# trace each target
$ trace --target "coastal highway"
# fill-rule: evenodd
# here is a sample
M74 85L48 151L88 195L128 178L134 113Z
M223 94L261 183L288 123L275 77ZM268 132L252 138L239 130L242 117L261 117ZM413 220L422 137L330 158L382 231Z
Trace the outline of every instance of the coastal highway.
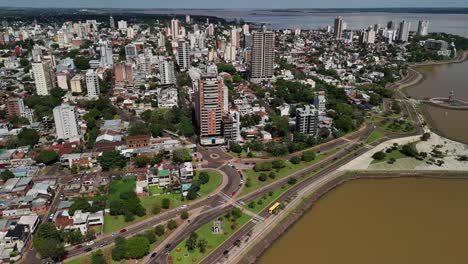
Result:
M317 173L312 177L308 178L299 184L295 185L279 197L275 202L283 203L288 199L296 195L300 191L314 185L320 186L334 179L338 175L331 173L342 166L359 156L370 150L365 147L357 150L354 154L348 155L337 161L337 162ZM210 264L215 263L223 258L225 254L231 250L234 247L237 240L243 240L252 230L256 224L255 222L251 220L226 241L201 262L204 264ZM259 213L259 217L268 218L270 215L268 211L269 206L266 206L264 210ZM372 144L372 146L376 146L384 141L386 139L382 139ZM305 175L302 173L293 177L298 177ZM250 198L245 201L253 200Z
M308 178L299 184L295 185L277 200L281 202L299 190L306 187L326 175L352 160L356 157L365 153L369 148L363 147L353 154L349 154L359 148L359 144L366 139L374 129L368 128L356 138L353 140L353 144L334 154L329 156L317 164L310 166L289 176L275 182L237 199L237 202L242 202L246 203L264 195L270 191L280 187L287 183L288 179L292 177L298 178L316 171L322 169L321 171L312 177ZM183 233L184 234L177 237L170 241L165 241L166 245L165 249L154 258L149 260L148 263L165 263L168 253L172 250L185 239L187 235L196 230L205 224L222 215L234 207L230 204L222 204L207 211L208 212L193 220ZM209 256L204 263L215 263L210 260L215 260L222 256L225 251L232 246L234 242L248 233L255 224L251 221L242 228L220 247ZM268 217L268 210L266 209L259 214L263 217ZM373 143L373 146L380 144L384 139ZM345 143L351 143L347 141Z
M208 198L196 202L184 209L190 211L202 208L207 208L202 212L200 217L193 220L187 227L187 231L185 231L183 236L177 238L183 238L193 230L198 229L201 225L198 223L205 223L217 216L232 209L232 205L226 203L225 197L237 192L241 186L238 172L228 164L233 158L225 153L221 148L206 148L198 146L197 151L202 154L206 162L202 167L208 169L218 169L227 175L228 182L222 190L222 194L214 195ZM177 217L183 211L179 208L168 211L133 225L125 228L127 231L123 233L116 232L114 235L108 235L100 239L96 240L91 250L94 250L111 245L117 236L129 237L142 232L156 225L160 224ZM314 148L317 152L322 152L341 147L350 143L351 139L366 139L373 130L367 126L360 131L349 136L349 138L341 138L330 143L321 145ZM254 199L263 195L270 190L282 185L288 180L283 179L265 188L260 189L244 199ZM344 151L328 157L315 165L302 171L306 174L326 165L326 161L340 158L339 153L347 153ZM67 257L75 257L82 254L86 254L89 247L85 246L77 248L72 248L67 253ZM167 244L172 244L167 248L167 252L175 246L177 241L171 241Z

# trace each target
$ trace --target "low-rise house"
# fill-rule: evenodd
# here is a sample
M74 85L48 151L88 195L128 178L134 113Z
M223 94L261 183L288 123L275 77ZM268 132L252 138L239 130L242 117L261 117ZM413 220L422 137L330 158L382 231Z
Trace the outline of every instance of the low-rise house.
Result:
M8 230L1 241L0 246L0 255L3 261L14 261L18 260L30 241L32 232L29 225L25 224L11 223L11 224ZM16 257L11 257L12 252L16 252Z
M54 218L54 221L57 228L67 230L79 230L84 236L92 226L98 226L104 224L104 211L99 211L95 213L85 212L80 211L82 210L76 210L73 216L70 216L67 210L59 211Z
M191 162L185 162L180 165L179 170L180 179L182 183L188 183L192 182L194 175L194 170Z

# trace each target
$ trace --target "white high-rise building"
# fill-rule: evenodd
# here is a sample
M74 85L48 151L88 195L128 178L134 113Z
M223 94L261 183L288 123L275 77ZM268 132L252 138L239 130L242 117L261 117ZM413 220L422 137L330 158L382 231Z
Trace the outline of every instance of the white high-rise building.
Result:
M420 22L419 20L417 32L417 36L424 36L428 35L428 33L429 21L425 20L421 20Z
M118 21L118 29L121 30L126 30L127 28L127 22L123 20L119 20L121 21Z
M190 15L186 15L186 24L191 24L191 19Z
M242 28L243 30L243 34L249 34L250 32L250 28L248 24L244 24Z
M213 36L214 34L214 26L213 24L209 24L207 28L206 29L207 35L209 36Z
M231 61L231 62L236 60L236 47L229 43L226 47L224 55L224 59L227 61Z
M126 34L129 39L133 39L135 36L135 31L133 27L128 27L126 31Z
M101 42L100 45L101 65L99 66L104 67L111 67L113 64L113 51L111 47L108 47L108 43L106 42Z
M176 19L172 19L171 22L171 35L173 40L178 40L179 34L179 21Z
M326 109L326 96L324 91L319 91L315 93L314 101L314 105L317 110L321 113L325 113Z
M240 48L240 33L236 27L234 27L231 29L230 38L231 36L230 42L232 46L236 48Z
M70 41L70 39L68 37L68 32L64 30L59 30L57 33L57 35L58 41L60 45L65 45L69 43Z
M190 55L189 44L184 40L180 40L178 41L177 54L177 59L179 67L182 70L188 70L190 66Z
M172 60L170 59L164 59L164 60L160 62L160 67L159 65L160 70L160 74L161 84L164 85L174 84L175 82L175 75L174 64Z
M161 32L160 31L157 35L157 40L158 45L157 45L159 49L165 48L166 39L164 34Z
M86 72L85 79L86 79L87 95L90 98L95 98L99 97L100 90L99 85L99 78L95 71L91 69L90 69Z
M403 20L400 24L398 34L398 40L402 42L407 42L409 38L409 34L411 26L411 22Z
M264 79L272 79L274 72L274 56L275 36L273 32L267 31L262 31L260 32L254 32L253 37L252 60L251 73L251 77L254 82L258 82Z
M32 57L34 62L41 62L42 60L43 55L42 50L40 46L36 44L36 46L35 44L32 50Z
M53 111L54 118L57 136L58 139L70 140L74 140L79 139L81 132L78 122L78 118L75 106L73 106L67 103L63 103L63 104L54 108Z
M32 75L33 73L36 89L36 93L39 95L44 96L49 95L50 90L54 87L55 78L51 63L48 61L41 61L39 62L33 62L32 65Z

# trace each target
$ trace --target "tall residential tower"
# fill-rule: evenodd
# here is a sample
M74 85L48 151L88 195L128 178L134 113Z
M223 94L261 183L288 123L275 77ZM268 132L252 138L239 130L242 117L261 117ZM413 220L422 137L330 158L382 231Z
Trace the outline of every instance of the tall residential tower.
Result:
M260 82L263 80L272 78L274 73L274 58L275 36L273 32L263 30L265 31L255 32L253 34L253 39L251 71L251 77L253 82Z

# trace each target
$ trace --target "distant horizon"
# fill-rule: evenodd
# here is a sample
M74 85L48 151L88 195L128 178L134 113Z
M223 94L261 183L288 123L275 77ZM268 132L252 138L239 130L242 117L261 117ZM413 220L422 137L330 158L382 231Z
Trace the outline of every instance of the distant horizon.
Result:
M325 1L313 0L244 0L230 1L208 0L174 0L170 1L164 0L136 0L132 1L122 0L24 0L2 0L0 6L15 8L85 8L142 9L262 9L266 10L283 9L335 9L376 8L468 8L468 1L464 0L448 0L444 1L436 0L394 0L390 2L386 0L329 0Z
M131 8L125 7L94 7L90 6L74 7L66 7L46 6L36 7L14 6L8 6L0 5L1 8L28 9L116 9L139 10L145 9L168 10L266 10L264 11L273 10L296 10L300 9L305 10L355 10L362 9L367 10L369 9L376 10L380 9L385 10L392 9L397 10L418 9L422 10L433 9L445 10L460 9L468 9L468 6L464 6L442 7L438 6L420 7L390 7L392 6L384 7L294 7L286 8L278 7L266 8L244 7L240 8L234 7L219 7L215 8L205 7L201 7L197 8L193 7L138 7Z

